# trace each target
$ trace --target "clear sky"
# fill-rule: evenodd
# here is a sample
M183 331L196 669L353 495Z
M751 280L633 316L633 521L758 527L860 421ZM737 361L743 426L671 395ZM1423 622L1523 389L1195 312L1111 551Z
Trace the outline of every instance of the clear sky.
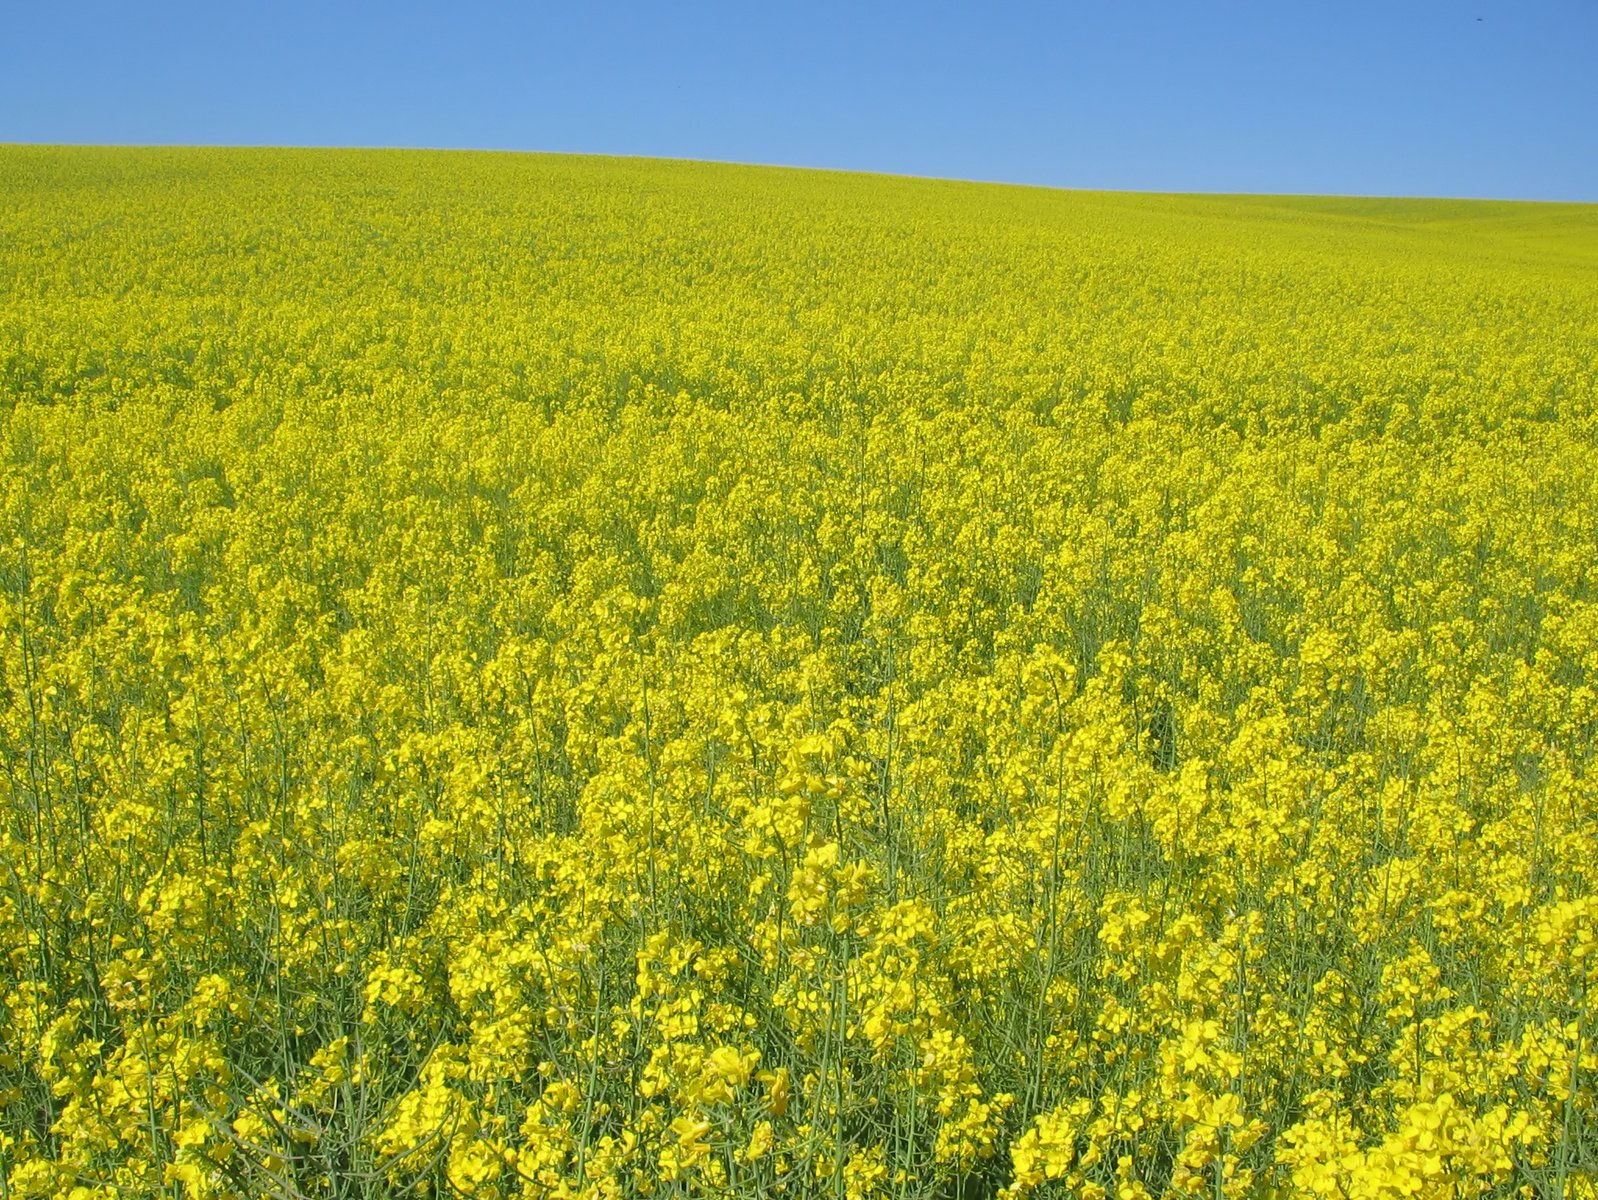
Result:
M426 3L281 0L86 3L81 0L0 0L0 142L394 146L515 149L714 159L1110 189L1465 196L1598 201L1598 0L1272 0L1268 2L1064 0L1051 4L751 0L680 4L595 0Z

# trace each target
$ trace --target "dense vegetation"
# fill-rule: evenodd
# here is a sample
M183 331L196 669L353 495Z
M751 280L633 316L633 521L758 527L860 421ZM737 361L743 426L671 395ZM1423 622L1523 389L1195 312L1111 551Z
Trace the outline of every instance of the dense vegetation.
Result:
M1598 1068L1598 209L1510 204L1101 195L702 165L446 153L9 149L0 164L0 1196L983 1196L1593 1196Z

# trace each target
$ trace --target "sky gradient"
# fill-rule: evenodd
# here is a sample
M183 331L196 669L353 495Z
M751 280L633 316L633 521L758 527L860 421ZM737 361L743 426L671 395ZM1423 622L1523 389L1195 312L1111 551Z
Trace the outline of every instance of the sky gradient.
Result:
M977 4L781 2L707 4L406 2L85 3L80 0L0 0L0 142L490 148L726 160L1102 189L1482 197L1598 201L1598 0L1495 0L1350 2Z

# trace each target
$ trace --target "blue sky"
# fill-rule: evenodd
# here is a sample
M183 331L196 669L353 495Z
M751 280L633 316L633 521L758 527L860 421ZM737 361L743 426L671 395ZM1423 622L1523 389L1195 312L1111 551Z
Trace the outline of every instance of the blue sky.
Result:
M714 159L1110 189L1467 196L1598 201L1598 0L1433 0L1123 3L989 4L746 1L726 4L397 2L84 3L79 0L0 0L0 142L410 146L536 150Z

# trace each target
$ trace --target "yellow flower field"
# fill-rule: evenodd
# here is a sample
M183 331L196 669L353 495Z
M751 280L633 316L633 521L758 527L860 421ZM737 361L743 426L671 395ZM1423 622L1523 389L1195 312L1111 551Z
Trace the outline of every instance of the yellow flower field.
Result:
M1098 1198L1598 1196L1598 210L1594 206L1093 194L669 162L422 152L109 150L0 147L0 1198L53 1196Z

